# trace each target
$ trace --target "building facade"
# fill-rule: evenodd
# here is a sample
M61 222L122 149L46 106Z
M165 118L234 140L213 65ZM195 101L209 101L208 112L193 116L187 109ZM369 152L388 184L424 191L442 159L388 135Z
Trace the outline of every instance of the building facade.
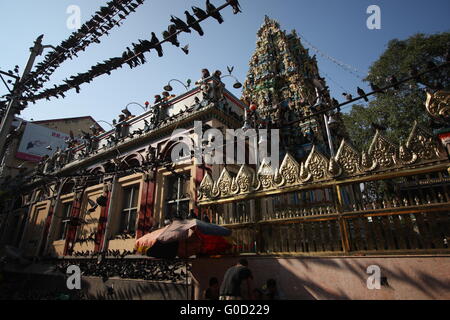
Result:
M438 139L425 128L412 124L410 136L406 143L394 144L377 131L368 150L355 150L338 121L331 138L336 154L328 148L327 119L314 117L307 121L301 119L335 103L318 71L317 63L302 46L296 34L282 32L277 22L267 18L259 32L257 49L251 61L242 101L226 90L220 72L203 71L197 87L179 96L171 96L168 92L156 97L150 110L138 116L126 113L113 123L114 130L99 134L84 133L81 143L68 141L69 147L42 161L32 176L25 180L13 208L5 214L0 243L21 249L21 257L45 259L62 270L71 263L81 265L86 275L103 278L113 277L146 281L186 281L187 297L199 299L211 276L221 281L225 270L236 262L238 256L249 257L256 287L273 277L289 299L450 299L449 275L450 191L449 158ZM153 261L132 255L136 239L167 224L170 220L191 217L204 219L232 230L232 249L223 256L189 260L183 277L165 265L162 273L150 272ZM246 164L203 164L193 161L200 152L201 158L212 155L211 144L226 129L251 128L257 129L279 129L281 138L279 169L264 161L253 165L247 161L252 150L248 143L245 149ZM379 292L367 288L367 267L378 265L385 280ZM442 98L442 92L435 92L432 109L444 108L448 101ZM223 159L230 156L225 152L218 157ZM181 144L192 148L177 148Z
M200 216L196 202L196 191L207 170L220 172L221 168L195 167L190 153L182 155L177 164L173 163L173 148L179 141L172 136L175 129L180 130L193 141L207 137L195 135L194 121L201 123L201 130L208 128L239 128L242 124L245 105L225 89L221 80L213 75L202 80L200 86L174 98L168 95L166 99L157 98L151 110L139 116L128 115L115 123L115 130L96 135L84 135L82 143L65 150L60 150L51 157L45 159L38 165L31 181L22 187L23 192L7 222L7 230L2 239L3 244L18 246L27 257L46 256L58 257L117 250L132 252L136 239L148 232L163 226L171 219L190 216Z

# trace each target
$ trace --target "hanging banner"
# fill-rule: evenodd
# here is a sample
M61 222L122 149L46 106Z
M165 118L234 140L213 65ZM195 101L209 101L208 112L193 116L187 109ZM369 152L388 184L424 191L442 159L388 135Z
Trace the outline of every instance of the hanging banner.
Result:
M65 140L70 138L69 135L38 125L30 123L27 123L20 145L16 154L16 158L28 161L38 162L46 155L50 156L55 152L57 147L64 150L66 146ZM51 145L51 150L46 148Z

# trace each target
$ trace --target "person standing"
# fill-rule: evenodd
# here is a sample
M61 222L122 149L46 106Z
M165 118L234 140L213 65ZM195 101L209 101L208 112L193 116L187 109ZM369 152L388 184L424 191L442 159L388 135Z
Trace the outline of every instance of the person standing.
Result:
M212 277L209 281L209 287L205 290L203 298L205 299L203 300L219 300L219 282L217 278L216 277Z
M220 288L220 300L247 300L252 299L252 283L253 277L251 272L248 266L248 261L245 259L240 259L236 265L228 269L225 274L222 284Z

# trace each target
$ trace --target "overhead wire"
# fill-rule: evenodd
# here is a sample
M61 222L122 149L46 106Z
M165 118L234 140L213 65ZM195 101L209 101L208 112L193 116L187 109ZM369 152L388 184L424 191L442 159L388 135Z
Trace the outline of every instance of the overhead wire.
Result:
M90 37L95 36L94 39L97 40L104 35L116 25L120 26L120 22L126 19L126 17L133 11L131 11L126 14L124 18L121 18L118 20L109 21L107 17L103 22L98 25L94 25L90 28L89 25L94 23L95 19L93 18L84 24L88 28L86 34L77 41L75 46L71 48L65 48L63 44L68 41L70 38L62 42L59 47L60 47L66 50L59 52L55 50L54 52L58 52L58 55L48 62L44 61L42 66L30 74L21 84L22 89L29 91L29 89L22 88L30 81L34 79L35 81L38 76L45 74L49 76L54 73L59 66L51 66L55 62L62 63L80 51L84 51L86 47L94 41L90 41L88 45L79 47L77 49L76 47L85 41ZM114 5L114 1L109 1L117 10L110 18L111 20L123 12ZM80 29L72 34L71 37L74 37L81 32L83 33L85 32ZM100 35L97 35L91 31L94 31L99 29L101 30ZM145 0L137 1L137 7L144 3ZM111 26L108 30L103 30L105 25ZM64 59L60 62L59 59L64 56ZM49 68L53 68L55 69L49 72ZM50 53L46 56L51 56L52 53ZM47 81L42 81L42 84L46 82ZM68 52L69 56L65 56ZM40 72L39 69L43 69Z
M337 59L325 53L318 48L306 39L303 35L299 33L300 38L310 47L321 56L339 66L356 77L360 80L364 81L364 77L363 79L359 74L366 76L365 74L354 67L350 65L340 61Z
M28 101L35 101L43 99L48 99L52 96L57 96L57 95L68 91L71 89L79 87L81 84L92 81L92 79L110 72L122 66L126 63L132 60L137 58L147 52L151 51L156 46L162 45L164 43L169 42L172 37L175 37L185 31L183 30L178 30L177 32L153 45L153 47L148 49L143 50L126 59L119 57L112 58L107 60L115 60L120 61L120 65L112 69L106 69L106 71L102 71L92 76L94 77L88 81L84 81L79 84L75 85L70 85L67 80L65 85L56 86L55 88L42 91L42 92L30 97L27 97L23 100ZM213 13L219 12L232 4L228 2L217 8L214 11L207 14L205 18L195 20L197 21L187 25L190 30L194 24L199 23L211 17ZM84 73L79 75L78 77L87 76L89 75L90 71ZM52 93L51 96L45 93ZM105 68L108 65L104 63ZM55 94L51 92L55 91ZM93 68L89 69L92 71Z

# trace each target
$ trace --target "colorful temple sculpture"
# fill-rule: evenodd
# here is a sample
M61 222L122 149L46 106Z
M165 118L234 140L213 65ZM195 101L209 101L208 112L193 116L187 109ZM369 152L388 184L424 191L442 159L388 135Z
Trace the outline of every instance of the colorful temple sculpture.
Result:
M281 129L282 151L305 155L306 151L311 150L312 144L318 145L326 152L325 144L327 144L326 130L323 115L306 120L300 121L302 117L311 115L338 102L331 98L325 79L320 76L316 58L309 55L309 50L304 48L295 30L288 34L280 29L279 23L266 16L264 23L258 32L258 37L255 51L249 64L250 68L244 86L243 99L250 107L254 104L259 122L268 127ZM345 131L341 123L335 123L334 128L334 136L344 137ZM334 115L335 121L339 122L339 115ZM338 148L336 139L335 143Z

